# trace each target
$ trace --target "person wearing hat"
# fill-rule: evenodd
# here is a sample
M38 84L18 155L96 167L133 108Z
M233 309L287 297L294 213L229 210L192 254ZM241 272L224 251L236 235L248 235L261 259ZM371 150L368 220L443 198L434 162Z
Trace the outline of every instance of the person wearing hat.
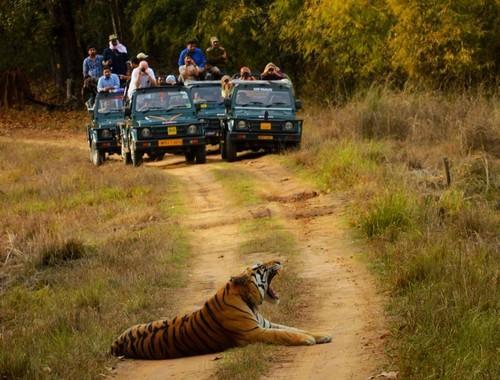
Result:
M125 82L126 78L125 77L127 73L127 62L129 59L127 49L124 45L119 42L116 34L110 34L109 37L109 47L103 50L103 56L104 60L103 64L111 67L113 73L118 75L121 81Z
M187 42L185 49L181 51L178 61L178 66L180 67L185 65L185 59L188 54L199 69L201 74L204 72L206 64L206 59L204 54L202 50L197 47L197 41L193 39Z
M173 85L177 84L177 81L175 75L171 74L168 74L165 80L165 84L168 85Z
M211 74L214 79L220 79L224 70L224 67L228 60L228 57L225 49L221 46L217 37L213 35L210 39L211 46L206 49L206 54L207 60L206 71Z

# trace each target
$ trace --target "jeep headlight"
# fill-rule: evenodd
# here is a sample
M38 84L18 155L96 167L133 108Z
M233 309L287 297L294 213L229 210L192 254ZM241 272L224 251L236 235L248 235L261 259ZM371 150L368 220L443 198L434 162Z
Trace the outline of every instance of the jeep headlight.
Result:
M110 138L112 135L110 130L108 129L103 129L101 133L101 137L104 138Z
M151 137L152 133L150 129L148 128L143 128L141 131L141 137L146 138L147 138Z
M190 125L187 129L187 133L191 135L194 135L198 133L198 127L195 125Z
M237 127L239 129L245 129L246 127L246 122L244 120L240 120L239 122L238 120Z
M291 121L287 121L284 125L284 129L289 131L294 129L294 125Z

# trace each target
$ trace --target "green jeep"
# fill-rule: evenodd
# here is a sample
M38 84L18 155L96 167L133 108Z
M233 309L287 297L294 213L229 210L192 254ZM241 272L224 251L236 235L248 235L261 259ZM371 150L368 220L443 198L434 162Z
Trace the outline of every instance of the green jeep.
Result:
M189 90L198 112L198 118L201 120L206 122L205 135L207 144L218 145L220 141L221 131L221 122L225 117L225 112L224 99L221 94L221 85L220 81L186 81L185 85Z
M123 92L109 93L102 92L97 94L93 107L88 109L91 116L91 124L87 126L87 136L90 152L90 159L93 164L97 166L101 165L105 161L106 154L120 154L121 150L120 143L120 130L124 123Z
M185 87L181 86L166 86L137 89L134 93L126 112L127 116L126 125L121 134L122 142L122 160L127 164L131 162L135 166L139 166L142 162L143 155L147 153L150 158L160 159L167 153L184 154L188 162L205 163L206 159L204 129L206 125L198 120L195 107L191 98Z
M296 119L296 112L301 106L300 101L295 100L290 80L268 81L247 81L233 80L233 91L230 99L226 99L226 116L221 141L223 145L221 149L222 157L231 162L237 159L237 152L249 149L256 151L263 149L267 151L279 151L284 148L299 148L302 134L302 120Z

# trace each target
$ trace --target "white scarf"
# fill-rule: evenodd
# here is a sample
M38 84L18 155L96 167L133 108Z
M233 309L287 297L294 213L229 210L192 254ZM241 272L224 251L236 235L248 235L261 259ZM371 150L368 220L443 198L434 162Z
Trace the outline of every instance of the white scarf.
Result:
M118 50L118 52L123 53L127 53L127 48L122 44L118 41L117 42L117 46L113 45L111 41L109 41L109 48L113 50L114 49Z

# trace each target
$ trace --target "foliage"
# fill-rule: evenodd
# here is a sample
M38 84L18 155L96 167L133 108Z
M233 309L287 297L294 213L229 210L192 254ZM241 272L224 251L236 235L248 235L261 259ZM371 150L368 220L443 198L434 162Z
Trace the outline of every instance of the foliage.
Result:
M394 27L390 43L393 53L392 64L404 70L411 79L426 81L442 86L453 81L464 84L470 84L473 79L482 78L491 79L493 73L498 75L498 56L500 28L498 21L500 14L500 3L495 0L464 0L454 1L440 0L436 1L422 0L388 0L389 6L394 13L398 21Z
M500 15L500 2L496 0L292 0L240 0L236 2L227 0L182 1L174 0L87 0L69 2L64 11L68 20L73 20L76 36L75 54L81 59L85 57L87 44L95 44L100 52L107 44L107 35L117 29L131 56L140 51L148 52L155 70L176 73L178 56L188 38L197 37L203 50L208 46L210 36L217 35L229 53L228 71L233 72L245 64L258 73L271 60L293 78L299 90L305 88L310 93L317 93L317 83L322 83L321 99L328 101L342 100L357 90L368 87L373 83L389 83L401 86L408 82L434 88L468 87L483 83L494 88L500 76L500 25L497 21ZM0 1L0 30L4 35L0 47L4 53L0 59L0 71L19 66L34 76L57 72L54 56L61 55L56 36L61 26L51 11L62 0L54 0L40 3L33 0Z

